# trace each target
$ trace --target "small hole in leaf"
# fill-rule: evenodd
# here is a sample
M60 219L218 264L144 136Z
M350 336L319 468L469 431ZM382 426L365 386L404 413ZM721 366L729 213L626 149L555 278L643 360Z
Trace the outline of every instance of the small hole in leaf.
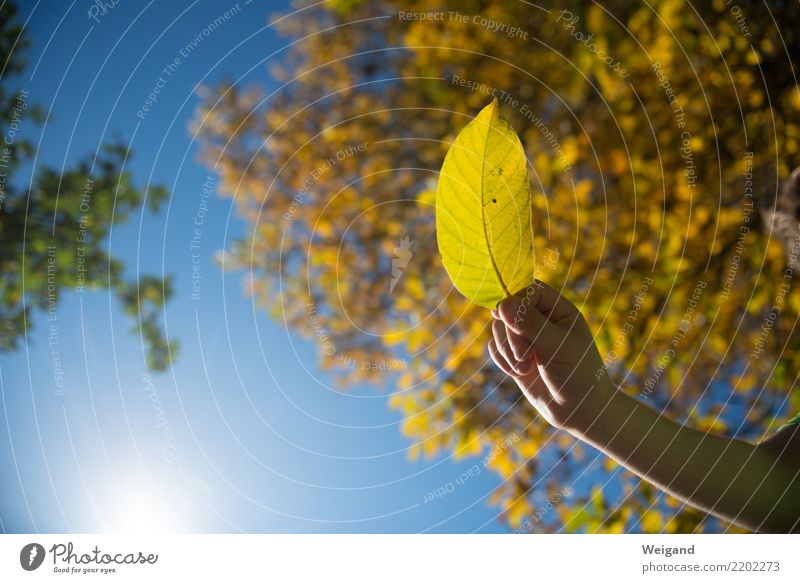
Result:
M497 203L497 199L492 199L493 204L494 203Z

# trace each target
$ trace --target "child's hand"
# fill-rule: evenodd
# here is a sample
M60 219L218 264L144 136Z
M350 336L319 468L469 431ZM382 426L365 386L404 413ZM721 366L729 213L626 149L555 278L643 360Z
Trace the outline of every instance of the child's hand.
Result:
M489 349L494 362L515 380L527 398L549 422L599 449L629 470L675 497L701 509L754 530L769 532L797 532L800 528L800 427L782 429L774 437L757 445L695 429L675 422L614 387L607 375L587 324L576 307L548 285L535 281L530 287L516 296L503 300L492 313L495 319Z
M491 357L500 369L513 377L527 398L550 423L559 428L582 431L593 422L615 390L608 378L601 358L595 346L591 332L578 309L551 287L535 280L525 291L502 301L492 313L495 320L493 324L493 338L488 345Z

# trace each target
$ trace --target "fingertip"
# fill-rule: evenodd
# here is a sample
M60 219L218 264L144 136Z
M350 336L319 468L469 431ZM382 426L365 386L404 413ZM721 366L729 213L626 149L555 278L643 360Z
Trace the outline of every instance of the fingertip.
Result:
M518 316L518 313L522 304L521 300L515 296L510 296L502 301L499 305L497 310L501 319L508 324L513 324Z
M519 362L516 367L517 374L524 375L530 374L533 370L535 366L535 360L531 357Z
M490 357L495 364L501 371L510 376L515 375L514 369L510 366L497 347L496 341L493 339L488 342L488 349Z
M532 349L532 344L529 339L508 327L506 329L506 335L509 346L516 362L521 362L527 359Z

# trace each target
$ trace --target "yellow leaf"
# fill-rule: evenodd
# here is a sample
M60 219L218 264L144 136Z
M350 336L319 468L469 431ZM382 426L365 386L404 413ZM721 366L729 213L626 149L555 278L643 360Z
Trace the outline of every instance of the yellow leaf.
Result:
M496 98L477 115L459 134L447 154L441 170L436 197L437 240L444 266L457 289L472 302L487 308L494 308L500 300L525 288L533 279L534 259L532 239L530 190L524 152L517 135L500 115Z
M575 187L575 197L578 202L583 205L588 201L588 196L592 188L592 180L581 180Z
M511 527L515 528L519 527L523 517L530 513L530 505L527 499L523 497L515 501L510 507L508 514L508 521Z
M435 191L429 189L425 189L418 194L417 199L417 204L421 206L426 206L435 204Z
M623 534L624 532L625 523L621 520L617 520L610 523L606 524L605 532L609 534Z
M657 533L661 531L662 527L662 516L658 511L652 510L647 510L641 517L640 523L642 532L649 533Z

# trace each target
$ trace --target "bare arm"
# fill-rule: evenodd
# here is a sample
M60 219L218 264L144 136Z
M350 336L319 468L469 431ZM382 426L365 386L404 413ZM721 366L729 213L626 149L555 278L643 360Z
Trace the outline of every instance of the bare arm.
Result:
M777 449L771 441L756 444L707 433L674 422L620 391L616 391L607 404L607 409L592 422L569 430L573 435L593 445L636 474L684 502L755 531L772 532L797 532L800 527L800 471L797 426L781 430L775 437L785 441L785 448Z
M609 381L587 325L576 308L549 286L535 282L523 295L504 300L493 314L496 318L489 350L497 365L513 377L531 403L552 424L591 444L637 475L687 503L753 530L769 532L797 532L800 528L800 431L797 426L782 429L769 439L757 444L705 433L670 420L639 401L619 391Z

